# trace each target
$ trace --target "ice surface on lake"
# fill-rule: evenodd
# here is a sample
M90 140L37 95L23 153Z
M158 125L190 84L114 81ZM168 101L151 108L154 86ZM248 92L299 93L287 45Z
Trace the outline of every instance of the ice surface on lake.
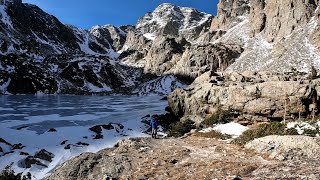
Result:
M148 136L142 132L147 129L141 122L141 118L150 113L164 113L164 110L167 105L167 101L162 101L160 96L83 96L68 95L43 96L22 95L20 96L0 96L0 137L12 145L20 143L26 147L15 150L11 153L4 155L6 151L10 151L5 143L0 142L3 152L0 151L0 169L3 169L14 161L13 168L16 172L31 172L34 179L40 179L46 176L57 166L63 162L83 152L96 152L104 148L113 146L120 138L129 137ZM33 166L28 169L21 168L20 161L28 156L19 154L24 151L32 156L42 148L54 154L53 162L47 164L48 168ZM95 133L89 130L90 126L108 124L112 122L115 129L101 131L104 139L93 139ZM91 144L88 146L72 146L79 142ZM67 144L72 144L71 149L63 149ZM50 128L54 128L57 132L48 132ZM124 125L122 130L118 124ZM66 144L61 145L62 142L67 140Z

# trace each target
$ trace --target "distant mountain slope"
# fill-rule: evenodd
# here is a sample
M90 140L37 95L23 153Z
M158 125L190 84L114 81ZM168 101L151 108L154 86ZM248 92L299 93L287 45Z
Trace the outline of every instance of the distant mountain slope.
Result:
M86 30L63 24L55 17L46 13L38 7L34 5L22 3L22 0L9 0L1 2L0 7L1 18L0 25L0 38L1 42L0 47L0 52L3 56L11 53L18 54L25 54L32 58L43 59L48 56L52 55L67 54L90 54L109 55L114 56L114 50L118 50L124 42L126 34L125 30L112 26L108 26L102 28L104 37L99 36L100 31L98 31L96 27L91 30ZM118 44L114 41L119 41Z
M22 0L1 0L0 5L0 94L22 94L47 93L51 94L55 93L78 94L105 93L120 93L129 94L139 86L153 79L143 79L144 76L143 69L120 65L117 60L120 54L116 52L121 50L125 43L129 32L136 31L134 26L126 26L116 27L111 25L99 26L95 26L88 30L82 29L69 25L64 25L55 17L46 13L34 5L22 3ZM166 89L166 93L169 93L178 86L170 87L160 83L159 87ZM158 92L151 89L146 93Z

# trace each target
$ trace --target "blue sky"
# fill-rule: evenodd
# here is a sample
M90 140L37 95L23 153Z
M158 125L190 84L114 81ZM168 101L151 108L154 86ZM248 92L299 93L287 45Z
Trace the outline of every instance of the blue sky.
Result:
M38 6L42 9L48 13L53 15L57 17L61 22L74 25L78 27L85 28L89 28L95 25L100 25L111 24L116 26L130 24L135 25L138 19L146 13L152 11L159 5L166 2L174 4L181 6L192 7L197 9L202 12L204 12L215 15L216 13L217 4L219 0L23 0L23 2L39 5Z

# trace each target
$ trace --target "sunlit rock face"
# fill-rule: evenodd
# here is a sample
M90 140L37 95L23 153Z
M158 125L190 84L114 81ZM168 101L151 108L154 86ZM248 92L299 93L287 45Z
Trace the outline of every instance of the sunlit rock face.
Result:
M319 79L310 80L304 75L287 74L283 75L269 72L247 72L239 73L235 72L220 74L207 72L196 79L188 88L175 90L168 98L169 104L174 114L181 117L192 115L196 115L205 118L221 110L231 110L234 115L234 120L246 120L250 122L266 122L275 120L279 121L283 120L283 117L290 118L298 118L299 114L304 114L305 118L312 113L312 107L316 107L319 102Z
M288 72L294 69L299 71L308 72L314 67L320 70L319 43L319 38L317 38L319 34L319 1L291 1L287 0L281 1L271 1L235 0L229 1L221 0L218 6L218 15L213 19L210 31L204 36L202 36L203 40L215 43L240 44L244 49L244 53L226 70L240 72L248 70L253 71L257 71ZM213 36L219 32L224 32L222 36Z

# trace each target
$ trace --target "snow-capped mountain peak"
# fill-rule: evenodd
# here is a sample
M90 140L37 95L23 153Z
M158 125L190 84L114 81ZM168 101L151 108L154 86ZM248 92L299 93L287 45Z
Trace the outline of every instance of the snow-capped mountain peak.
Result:
M137 30L144 34L151 34L154 36L169 35L174 37L178 37L180 36L185 38L191 40L195 38L199 35L202 30L209 28L212 20L212 15L200 12L195 9L186 7L180 7L169 3L165 3L158 6L152 13L148 13L140 19L136 25Z

